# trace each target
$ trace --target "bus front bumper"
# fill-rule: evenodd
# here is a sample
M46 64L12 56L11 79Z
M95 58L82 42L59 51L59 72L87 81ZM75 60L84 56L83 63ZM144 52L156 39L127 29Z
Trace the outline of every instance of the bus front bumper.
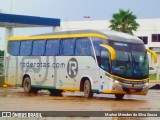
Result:
M141 95L146 95L148 91L149 85L148 83L140 84L134 84L122 83L118 81L115 81L112 87L112 90L103 90L102 93L109 94L126 94Z

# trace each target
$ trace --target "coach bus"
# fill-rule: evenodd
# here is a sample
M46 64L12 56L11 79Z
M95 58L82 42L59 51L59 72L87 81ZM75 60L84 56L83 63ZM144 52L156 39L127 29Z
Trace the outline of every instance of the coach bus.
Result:
M16 86L23 87L25 92L30 93L32 92L35 93L42 89L46 89L50 91L51 95L61 95L62 92L67 91L80 91L84 92L84 97L89 98L93 97L93 93L115 94L116 99L123 99L125 94L142 95L146 95L148 90L149 82L149 64L147 54L147 52L151 53L154 59L155 64L157 61L157 56L155 52L151 50L145 48L144 43L139 38L123 33L116 32L110 31L106 32L91 30L77 30L73 31L69 31L57 32L53 33L30 36L10 37L7 44L6 63L6 69L5 73L6 77L6 83L9 82Z

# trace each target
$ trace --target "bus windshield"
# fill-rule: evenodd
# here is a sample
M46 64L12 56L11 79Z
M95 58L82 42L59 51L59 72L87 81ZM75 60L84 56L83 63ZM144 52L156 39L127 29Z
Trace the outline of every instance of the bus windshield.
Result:
M140 79L147 78L148 76L148 61L147 54L145 48L143 44L134 44L121 42L111 41L110 40L109 45L112 46L115 50L116 54L116 58L113 62L112 60L112 65L111 70L114 75L116 75L127 78L136 78Z

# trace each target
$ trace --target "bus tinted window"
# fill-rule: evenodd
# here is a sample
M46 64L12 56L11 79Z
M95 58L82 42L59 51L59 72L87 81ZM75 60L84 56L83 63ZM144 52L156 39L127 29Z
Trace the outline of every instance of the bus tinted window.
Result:
M100 44L103 44L101 40L93 40L94 49L95 49L96 56L100 56L100 53L101 49Z
M20 41L9 41L8 46L8 52L12 55L19 55L19 53Z
M105 49L101 47L101 49L100 53L101 51L100 56L100 61L97 61L100 63L98 63L101 68L108 72L110 72L110 67L109 58L109 54L108 50Z
M60 40L47 40L46 46L46 50L45 55L58 55L59 51Z
M92 37L92 40L95 52L97 59L97 63L98 61L99 66L101 66L101 56L100 58L101 54L101 49L102 49L100 45L101 44L108 44L108 41L105 39L94 37Z
M32 55L36 55L35 56L39 55L43 55L45 50L45 40L37 40L33 42L33 46Z
M92 39L93 45L95 50L96 56L100 56L100 49L101 51L100 47L101 49L100 44L108 44L108 41L105 39L98 38L94 37L92 37Z
M27 56L31 54L32 45L32 41L22 41L21 44L20 51L20 55L23 56Z
M61 55L74 55L74 50L75 40L73 39L63 39L65 40L61 40L60 54Z
M91 55L91 46L90 42L88 38L84 38L80 39L77 39L76 42L76 46L75 55L89 56Z

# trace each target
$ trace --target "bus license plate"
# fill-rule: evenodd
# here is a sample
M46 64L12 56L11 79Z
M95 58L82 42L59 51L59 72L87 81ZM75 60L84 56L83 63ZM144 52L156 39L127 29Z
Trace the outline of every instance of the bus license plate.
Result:
M136 92L136 89L130 89L131 94L132 93Z

